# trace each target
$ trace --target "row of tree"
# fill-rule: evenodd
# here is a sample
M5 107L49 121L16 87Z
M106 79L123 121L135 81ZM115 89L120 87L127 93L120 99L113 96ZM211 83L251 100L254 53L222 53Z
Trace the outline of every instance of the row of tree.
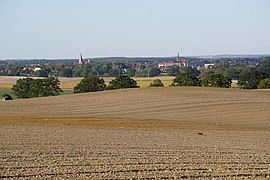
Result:
M29 65L13 64L0 64L0 75L5 76L22 76L45 77L52 76L59 77L57 76L64 77L83 77L95 75L95 76L108 77L116 77L124 74L130 77L135 77L133 76L142 77L152 77L160 75L160 70L156 68L157 64L130 63L116 62L98 62L94 63L81 65L75 64L77 65L69 64L33 64ZM34 70L35 66L41 69L39 70Z
M57 78L53 77L47 77L49 78L41 79L25 78L17 80L16 84L14 85L12 89L15 95L19 98L28 98L50 96L55 96L60 94L62 90L59 86L60 82ZM139 87L136 81L130 77L121 75L117 77L109 82L108 86L106 85L104 80L96 76L89 76L82 79L74 88L74 93L79 93L100 91L109 90L128 88L135 88ZM199 86L229 88L231 87L232 82L231 78L225 76L219 73L212 73L205 76L203 78L190 73L185 72L178 75L173 80L171 86ZM246 74L239 79L238 84L240 88L247 89L266 88L270 88L270 78L266 78L267 76L259 71L254 71ZM160 79L156 79L149 85L152 87L164 86Z
M52 77L47 77L49 78L41 79L25 78L17 80L15 85L12 88L12 90L17 97L20 98L31 98L38 97L55 96L59 95L62 91L60 87L60 82L58 78ZM109 90L128 88L135 88L139 87L136 81L131 78L127 76L119 76L115 79L111 81L110 82L108 86L107 87L103 79L96 76L90 76L82 79L74 88L74 93L78 93L91 92Z
M175 61L175 58L154 58L146 59L148 58L137 59L137 61L122 61L122 58L117 58L116 61L93 61L89 64L80 65L75 61L70 61L60 60L56 61L36 60L22 61L24 60L16 61L0 61L0 75L19 76L26 76L47 77L51 76L58 77L82 77L94 75L100 77L104 77L108 76L112 77L116 77L120 75L126 75L130 77L151 77L158 76L162 73L158 68L158 63L161 62ZM182 67L174 66L163 71L162 72L165 73L170 76L175 76L181 73L186 72L202 77L207 74L214 73L220 73L232 79L238 80L241 76L247 72L255 70L266 72L269 74L270 62L270 57L262 57L258 58L248 58L250 59L242 58L204 59L184 58L188 60L190 67ZM207 69L203 68L205 63L211 63L215 64L215 67L211 69ZM38 67L42 70L33 70L34 67Z
M177 75L175 79L173 81L172 86L202 86L215 87L230 88L232 83L232 79L219 73L214 73L208 74L203 77L202 78L189 73L184 73ZM265 74L260 71L254 71L252 72L248 72L244 74L239 79L237 84L240 88L245 89L258 89L256 88L263 89L270 88L270 78L268 78Z

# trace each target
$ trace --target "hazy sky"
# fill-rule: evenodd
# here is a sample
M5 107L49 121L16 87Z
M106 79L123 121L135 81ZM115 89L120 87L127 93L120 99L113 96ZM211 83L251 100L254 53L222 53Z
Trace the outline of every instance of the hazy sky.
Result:
M81 51L85 57L124 56L175 56L179 51L181 55L228 54L247 54L270 53L270 0L0 0L0 59L29 58L78 58Z

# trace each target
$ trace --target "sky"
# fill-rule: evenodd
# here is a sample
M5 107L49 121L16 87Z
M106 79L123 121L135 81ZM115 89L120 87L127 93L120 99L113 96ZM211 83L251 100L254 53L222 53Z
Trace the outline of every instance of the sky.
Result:
M174 56L179 52L181 56L211 55L222 54L270 54L270 0L22 0L0 0L0 59L47 59L78 58L81 52L84 57L113 57L117 56L132 57L163 57Z

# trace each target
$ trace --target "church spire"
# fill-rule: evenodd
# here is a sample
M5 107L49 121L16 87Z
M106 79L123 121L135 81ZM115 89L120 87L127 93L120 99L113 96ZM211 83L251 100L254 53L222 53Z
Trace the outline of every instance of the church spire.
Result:
M80 52L79 64L84 64L82 56L82 54Z
M177 63L178 62L180 61L179 51L176 58Z

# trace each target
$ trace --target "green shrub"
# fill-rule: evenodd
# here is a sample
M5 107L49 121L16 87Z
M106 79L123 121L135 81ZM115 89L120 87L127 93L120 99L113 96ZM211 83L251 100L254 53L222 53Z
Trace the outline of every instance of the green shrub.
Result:
M202 86L200 85L200 81L195 75L188 73L182 73L178 75L173 80L173 81L171 85L172 86Z
M153 80L153 82L148 86L151 87L163 87L164 85L160 79L157 79Z
M90 76L82 79L74 88L74 93L82 93L89 92L104 91L106 87L106 85L103 79L95 76Z
M47 77L49 78L41 79L25 78L17 80L15 85L13 85L12 90L17 97L20 98L31 98L35 97L54 96L59 95L62 91L60 87L59 88L60 82L57 78L51 77Z
M138 83L133 79L127 76L125 76L121 75L121 76L116 77L116 79L110 81L110 82L107 88L109 90L118 89L131 88L135 88L140 87L136 84Z
M204 78L203 78L201 82L202 86L216 87L229 88L230 88L232 83L231 79L218 73L212 73L214 74L209 74Z
M270 89L270 78L265 78L267 79L263 79L259 82L258 86L258 89Z

